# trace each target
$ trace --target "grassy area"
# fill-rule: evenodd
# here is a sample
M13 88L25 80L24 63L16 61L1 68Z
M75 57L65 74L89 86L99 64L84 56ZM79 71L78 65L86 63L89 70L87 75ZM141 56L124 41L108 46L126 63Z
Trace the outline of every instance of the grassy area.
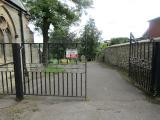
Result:
M44 71L45 72L50 73L48 72L56 73L60 72L64 72L64 68L61 67L49 66L45 68Z

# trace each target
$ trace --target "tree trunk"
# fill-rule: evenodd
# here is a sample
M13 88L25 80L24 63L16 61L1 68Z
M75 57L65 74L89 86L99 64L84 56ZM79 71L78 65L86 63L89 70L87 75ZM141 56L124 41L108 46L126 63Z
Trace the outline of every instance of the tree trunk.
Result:
M43 47L42 60L43 65L46 66L47 66L49 60L48 59L48 44L47 44L49 40L48 32L50 24L51 23L49 23L47 18L43 18L42 32L43 34L43 44L44 42Z

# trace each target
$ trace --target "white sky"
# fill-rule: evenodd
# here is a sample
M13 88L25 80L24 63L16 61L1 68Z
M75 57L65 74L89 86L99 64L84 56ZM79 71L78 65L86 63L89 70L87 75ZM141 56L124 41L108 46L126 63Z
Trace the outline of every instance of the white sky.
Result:
M86 20L90 17L95 19L96 25L98 28L98 29L102 31L102 38L105 40L109 40L110 38L117 37L129 37L129 33L131 32L133 33L135 37L140 37L145 32L148 27L148 20L155 18L160 16L160 12L159 14L160 8L160 0L94 0L94 4L93 7L95 8L87 10L88 12L88 17L84 16L82 18L81 26L83 26L84 25ZM39 36L35 35L35 42L40 41L43 39ZM74 28L74 30L78 29L80 28Z

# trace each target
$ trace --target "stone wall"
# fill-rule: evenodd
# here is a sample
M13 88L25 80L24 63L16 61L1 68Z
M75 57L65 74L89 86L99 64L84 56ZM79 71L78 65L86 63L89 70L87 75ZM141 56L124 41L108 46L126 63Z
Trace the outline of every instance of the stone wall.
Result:
M104 62L105 62L112 65L117 66L121 68L123 68L127 70L128 70L128 68L129 64L128 66L129 58L129 45L128 43L126 44L122 44L111 46L106 49L105 48L104 57Z
M11 35L11 41L9 41L10 42L16 43L15 42L21 43L22 42L21 39L21 33L20 20L18 10L15 9L8 4L5 3L7 2L0 1L0 16L4 18L7 24L6 29L7 27ZM29 22L28 24L28 19L26 15L23 14L22 16L23 24L24 36L25 42L33 42L32 35L33 37L33 33L30 30L28 26ZM0 31L2 31L1 27L0 26ZM8 42L8 41L2 41L3 42Z
M0 43L20 43L22 42L21 37L21 33L20 18L18 10L12 5L8 3L6 2L8 1L2 0L2 1L0 0ZM26 14L24 12L22 15L23 26L24 36L24 42L27 43L32 43L34 41L33 38L33 34L30 30L28 26L29 22ZM12 53L12 47L7 47L10 45L6 45L5 48L6 55L7 57L7 62L9 62L8 60L11 56L12 59L12 57L13 56L8 53ZM2 47L0 44L0 64L3 64L4 62L2 58L4 53L2 49ZM27 47L25 51L26 55L26 61L28 61L30 60L29 51L30 49L28 48Z
M120 44L111 46L105 49L104 54L104 60L103 60L105 63L113 65L121 68L125 70L128 70L129 68L129 54L130 44L128 43L124 43L126 44ZM140 41L137 43L132 44L131 51L132 58L133 60L131 61L135 62L133 61L139 62L136 64L144 64L144 65L149 67L150 69L152 60L152 54L153 42L150 42L150 40L142 40L144 41ZM159 41L159 37L158 39L153 40L155 41Z

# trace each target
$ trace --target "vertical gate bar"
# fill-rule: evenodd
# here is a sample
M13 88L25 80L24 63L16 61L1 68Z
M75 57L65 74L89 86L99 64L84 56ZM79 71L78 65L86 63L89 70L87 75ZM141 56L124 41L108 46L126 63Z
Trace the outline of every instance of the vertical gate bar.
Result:
M149 94L150 92L150 76L151 78L150 70L148 70L148 87L147 85L148 89Z
M6 63L6 56L5 47L6 47L4 43L2 44L3 46L3 51L4 59L4 63Z
M59 75L59 71L58 73L58 97L60 94L60 88Z
M64 95L64 71L62 74L62 80L63 92L63 97Z
M148 65L147 63L148 67L148 74L147 72L148 76L148 80L147 85L148 93L150 90L149 91L150 79L150 72L149 72L151 68L150 63L150 41L148 44L148 55L147 59Z
M139 44L138 48L139 54L137 60L138 58L138 63L137 61L138 67L138 84L140 87L141 83L141 64L139 63L141 59L141 44Z
M67 73L67 97L68 95L68 71Z
M82 95L82 72L81 74L81 97Z
M143 63L144 71L144 81L143 79L144 83L144 87L146 91L146 52L145 54L146 50L146 43L144 43L144 58L143 56L144 60L144 65Z
M143 83L145 82L143 82L144 74L143 61L143 48L144 46L142 42L141 44L141 88L144 89L143 87Z
M37 75L37 71L36 74L36 84L37 94L38 96L38 84Z
M26 60L23 60L25 59L25 55L23 55L23 53L26 51L24 50L23 49L25 49L25 45L27 45L23 43L21 44L23 48L22 49L22 57L23 61L22 59L22 63L23 69L22 68L23 74L23 78L24 92L24 96L26 93L26 79L25 78L27 73L28 76L28 72L26 70L27 66L26 65Z
M71 73L71 78L72 90L72 97L73 95L73 73Z
M144 64L144 43L142 43L142 56L141 60L142 62L141 66L142 72L142 80L141 78L142 82L142 87L144 90L144 77L145 73Z
M134 48L135 46L134 53L134 59L133 66L135 66L131 69L133 69L132 77L135 82L135 72L136 66L135 65L137 58L136 60L137 50L136 52L137 47L137 43L134 43Z
M11 89L11 94L13 94L13 88L12 83L12 79L11 70L10 73L10 77Z
M149 81L149 72L147 68L147 78L146 89L148 93L149 91L148 87Z
M85 99L87 99L87 59L85 62Z
M33 72L32 73L32 93L34 96L34 81L33 78L34 80Z
M89 57L86 57L85 62L85 99L87 99L87 58ZM85 48L85 56L89 56L88 55L87 52L88 54L87 49L87 45L86 34L85 36L85 41L86 39Z
M133 78L133 74L134 70L133 72L134 68L134 60L135 62L134 54L135 50L135 46L132 42L131 46L133 47L133 52L131 58L132 56L131 69L131 73L130 73L132 78Z
M47 89L46 78L46 71L45 73L45 94L47 94Z
M7 95L9 93L8 84L8 78L7 71L5 72L6 78L6 83L7 91Z
M54 96L55 94L55 89L56 91L55 86L56 86L55 83L55 73L53 73L53 78L54 90Z
M144 78L144 86L146 91L146 81L147 83L146 70L147 70L146 67L147 69L146 62L146 45L148 44L144 43L144 66L145 70L143 71L145 71Z
M47 50L48 58L48 62L49 60L48 64L50 62L49 58L50 59L49 51L50 53L49 48L49 43L47 43L47 47L48 51Z
M131 78L131 63L133 50L133 47L131 43L131 37L130 39L129 52L129 64L128 62L129 66L128 70L128 74Z
M77 72L76 74L76 97L78 95L78 91L77 84Z
M60 64L60 58L59 57L60 53L59 48L59 44L56 44L58 52L57 52L58 64Z
M42 63L41 58L42 60L41 53L42 55L41 51L40 46L41 48L41 44L39 42L38 46L38 50L39 58L39 62Z
M44 72L44 77L45 75L44 80L45 84L44 82L45 91L45 94L47 94L47 89L46 76L46 72Z
M139 64L140 68L140 74L139 72L140 78L140 87L142 87L142 66L141 68L142 64ZM140 61L141 63L142 55L142 44L140 44Z
M4 80L3 71L1 71L2 83L3 95L4 93Z
M78 43L76 43L76 48L78 52L77 45L78 47ZM78 59L76 56L76 64L79 62L77 61ZM77 52L77 54L78 54L78 53Z
M155 50L156 52L155 46L155 42L153 42L152 45L152 64L151 75L151 79L150 84L151 84L150 88L151 90L151 94L153 94L154 90L154 86L153 88L154 84L154 62L155 58L154 60L155 56Z
M153 46L152 55L152 70L150 71L152 71L151 75L152 73L151 84L151 93L153 96L155 91L154 90L154 83L155 85L154 81L155 83L155 78L156 68L155 70L156 66L156 55L157 57L156 46L157 46L155 41L154 43L153 41L152 48Z
M50 75L50 71L49 74L49 92L51 96L51 82Z
M30 95L30 81L29 76L30 78L30 72L27 73L29 73L28 76L28 92Z
M42 82L42 72L40 72L40 76L41 88L41 96L43 94L42 85L43 87Z
M23 79L24 89L24 94L26 94L26 80L24 75ZM24 73L24 68L23 70L23 75Z
M145 54L146 50L146 43L144 43L144 61L146 57L146 52Z
M29 44L30 48L30 54L31 56L30 55L31 59L31 63L33 63L32 54L32 44L31 43Z
M139 43L137 41L137 50L136 63L136 72L135 70L136 74L136 77L135 75L136 81L136 85L138 82L139 70L139 62L138 64L139 60Z
M138 53L139 43L138 42L134 43L136 44L136 50L135 48L136 53L134 67L134 74L135 72L134 77L135 83L137 81L138 71L137 73L138 69L138 64L139 58L138 60L139 51Z

